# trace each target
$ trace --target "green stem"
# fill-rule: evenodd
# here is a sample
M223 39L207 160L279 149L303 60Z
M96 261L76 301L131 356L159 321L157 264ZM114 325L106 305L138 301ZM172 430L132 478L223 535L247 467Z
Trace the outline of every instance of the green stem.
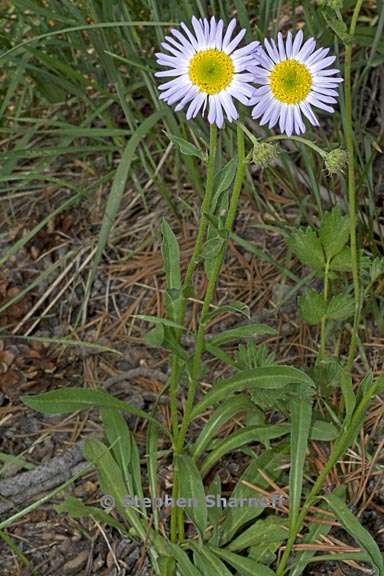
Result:
M225 241L220 251L213 261L212 269L209 275L207 288L201 312L199 325L195 343L195 348L192 363L189 388L180 432L177 439L176 452L181 453L183 449L186 434L190 421L193 404L197 390L201 367L201 360L204 347L204 339L208 316L209 309L215 293L217 279L221 269L225 254L227 241ZM242 127L238 123L237 131L238 165L228 211L224 226L224 230L227 235L231 232L236 213L240 193L244 178L246 164L244 138Z
M355 6L349 31L350 39L345 48L344 80L345 100L345 113L344 130L347 154L348 156L348 197L350 228L350 236L353 284L354 288L355 309L354 320L351 339L348 356L347 367L348 371L352 369L355 353L357 348L359 319L360 315L360 290L359 263L357 243L357 225L356 202L355 171L355 159L353 139L353 130L351 88L352 46L352 42L356 27L358 17L363 1L364 0L358 0Z
M247 135L253 144L257 144L260 142L264 142L269 143L269 142L285 140L294 141L305 145L311 148L319 154L323 158L325 158L327 153L323 150L317 145L313 142L303 137L293 135L289 136L283 134L271 136L259 141L255 136L245 125L241 124L241 128Z
M291 135L293 136L288 136L281 134L282 135L277 135L266 138L263 142L269 142L283 140L288 140L297 142L305 145L311 148L319 154L323 159L326 155L326 152L313 142L303 137L297 136Z
M193 253L188 265L183 284L183 298L181 302L177 317L177 323L183 326L185 316L187 300L185 294L185 290L191 286L193 274L199 261L207 228L208 222L206 216L210 209L214 188L214 182L217 148L217 127L213 123L210 127L209 155L208 160L205 192L201 208L198 231L195 242ZM176 354L173 353L171 363L171 373L169 381L170 393L170 402L171 422L174 448L178 434L178 424L177 393L181 370L180 362ZM173 506L171 510L171 541L175 543L177 540L177 507ZM174 464L174 479L172 491L172 495L175 501L178 495L178 482ZM176 338L179 343L183 330L178 330L176 334Z
M326 346L325 345L326 323L326 316L323 316L321 321L320 336L320 360L323 360L325 357L325 350ZM325 266L324 275L324 280L323 297L325 305L327 305L328 299L329 277L329 270L330 262L328 259Z
M201 209L198 231L192 256L189 262L183 284L183 291L190 287L192 280L193 274L199 261L208 223L205 213L209 212L213 194L216 158L217 150L217 127L213 123L210 128L209 156L208 159L206 187ZM177 355L173 353L171 365L170 386L170 401L172 432L175 440L178 432L177 407L177 393L180 370L179 361ZM187 301L184 294L183 300L180 305L177 321L178 325L183 325L184 321ZM176 335L177 341L179 341L181 336L181 329Z

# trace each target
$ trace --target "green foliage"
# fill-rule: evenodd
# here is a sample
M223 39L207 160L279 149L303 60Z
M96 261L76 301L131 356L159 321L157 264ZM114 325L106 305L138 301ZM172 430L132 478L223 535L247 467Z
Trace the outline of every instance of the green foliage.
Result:
M177 456L176 463L179 473L180 491L184 500L186 500L186 510L194 524L198 529L202 536L207 528L207 509L205 501L205 491L201 475L194 461L186 455ZM192 505L187 505L189 500Z
M320 323L322 319L326 314L327 310L327 306L322 295L315 290L309 288L299 297L298 302L299 309L302 319L311 325L315 325Z
M299 229L291 235L288 241L288 246L304 265L318 271L323 271L325 263L323 248L319 237L315 230L311 228L307 228L305 229Z
M225 3L69 1L14 0L4 11L7 32L0 35L3 69L0 112L4 148L0 182L3 204L13 204L12 195L33 195L33 211L52 184L59 202L39 221L29 225L1 256L1 264L13 259L69 209L84 210L105 194L102 223L94 241L95 248L83 286L82 319L85 326L87 301L97 269L115 253L123 263L136 249L120 252L116 226L125 215L127 191L140 195L140 214L154 210L147 193L161 196L159 212L166 215L160 225L165 285L160 287L166 317L139 315L135 317L153 326L144 338L147 346L164 348L153 353L163 360L164 349L170 351L177 366L176 430L185 411L194 348L182 340L186 327L179 314L193 290L183 286L178 242L170 224L172 214L179 218L198 213L206 155L207 133L205 119L187 123L158 101L152 54L171 24L214 13L227 21L231 16ZM240 302L227 303L221 294L203 319L208 325L200 371L204 383L192 410L193 421L181 451L170 465L177 439L170 436L165 412L141 410L99 389L67 388L22 398L24 404L45 414L69 413L80 410L100 410L105 440L87 440L83 453L96 469L102 491L115 497L119 508L112 513L69 496L55 509L76 518L88 518L107 525L120 534L139 539L151 557L154 573L163 576L252 576L273 576L290 531L285 515L267 507L188 508L187 543L168 542L167 519L154 510L123 508L120 504L123 494L158 496L164 489L164 469L171 483L179 481L179 496L203 500L205 494L259 497L257 490L271 491L270 479L282 487L289 485L291 533L310 485L309 440L332 443L329 449L335 466L363 429L369 402L384 387L369 375L354 389L351 372L323 357L307 375L296 356L290 365L281 365L279 334L272 327L252 322L253 307ZM313 275L302 278L266 246L246 240L223 228L236 177L238 160L232 126L219 135L220 150L215 163L213 197L201 256L207 274L228 240L278 271L282 284L289 284L289 296L302 292L297 302L303 319L312 326L330 321L328 335L336 335L334 351L344 360L344 339L337 336L355 311L350 285L352 258L349 242L350 222L338 207L326 213L322 185L326 179L330 198L340 201L347 187L347 176L330 180L320 164L300 148L294 157L281 149L276 163L276 146L261 142L255 158L259 167L274 162L261 179L249 165L242 195L254 203L262 217L255 228L284 236L292 223L291 214L305 224L319 217L320 225L295 230L288 240L290 250ZM321 18L312 17L309 1L303 2L299 14L292 2L234 0L233 7L249 41L276 33L282 14L291 20L292 28L302 27L330 47L338 37L345 45L351 42L348 27L353 1L322 0ZM364 304L379 297L384 268L379 243L372 239L378 223L373 169L379 150L362 98L354 98L356 173L361 205L368 210L359 219L365 254L359 252ZM363 10L354 38L354 94L367 92L369 73L383 63L383 18L373 5ZM363 551L352 558L369 562L380 573L384 571L382 556L370 534L336 494L326 494L315 504L331 511ZM325 158L329 172L342 171L346 156L337 146L345 116L345 99L325 129L312 134L314 139L332 151ZM306 573L310 562L351 560L348 554L320 555L309 549L290 555L289 574L295 576ZM61 260L32 280L15 298L2 303L0 312L44 287L48 275L53 284L61 268ZM250 323L211 334L209 322L230 314L242 314ZM302 543L314 544L330 531L329 525L312 522L313 516L308 515ZM221 482L219 475L234 452L241 453L240 470ZM144 421L138 436L128 426L122 414L131 414ZM323 280L323 294L308 286L314 276ZM29 511L29 507L4 522L9 526ZM18 204L11 205L11 219L18 221ZM271 336L271 351L257 340ZM225 376L212 382L210 368ZM14 462L27 468L24 458L15 456ZM78 252L71 250L66 257L75 260ZM112 351L93 345L99 353ZM179 191L188 191L188 203ZM295 176L300 166L300 183Z
M377 569L379 574L384 573L384 562L383 557L378 545L370 534L361 524L354 514L349 509L345 502L335 494L331 494L324 497L329 506L335 514L338 520L344 528L368 554L373 567Z
M343 250L349 239L350 230L349 227L349 219L347 216L343 216L339 208L335 208L332 210L324 214L321 224L319 234L320 240L327 260L330 261Z
M354 301L352 297L348 295L341 294L333 296L328 304L326 314L327 318L334 320L345 320L353 315L354 309Z
M304 475L304 468L312 417L312 401L305 392L304 386L302 383L298 388L297 398L290 403L291 415L291 433L290 444L291 452L289 482L289 527L292 532L296 524L299 513Z

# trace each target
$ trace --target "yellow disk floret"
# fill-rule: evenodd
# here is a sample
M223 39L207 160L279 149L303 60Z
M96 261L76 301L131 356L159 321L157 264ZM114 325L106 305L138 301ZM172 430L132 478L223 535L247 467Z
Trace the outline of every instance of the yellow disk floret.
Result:
M209 49L196 53L191 60L189 67L189 77L192 83L198 87L201 91L211 95L222 91L231 83L234 73L234 67L231 57L224 52L216 49Z
M312 76L307 67L303 64L293 59L278 62L271 71L269 78L272 93L275 98L281 102L287 104L296 104L303 101L306 97L311 89L312 85Z

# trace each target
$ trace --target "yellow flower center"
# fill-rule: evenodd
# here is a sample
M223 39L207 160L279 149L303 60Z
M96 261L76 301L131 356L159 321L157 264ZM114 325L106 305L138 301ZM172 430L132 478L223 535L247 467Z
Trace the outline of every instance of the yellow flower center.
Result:
M210 49L198 52L193 57L189 66L189 77L192 83L198 87L203 92L210 94L215 94L225 89L230 83L234 74L234 68L232 60L228 54L216 49Z
M310 91L312 84L312 76L307 67L303 64L293 59L288 59L280 62L274 66L269 76L269 80L273 96L282 103L289 104L296 104L304 100Z

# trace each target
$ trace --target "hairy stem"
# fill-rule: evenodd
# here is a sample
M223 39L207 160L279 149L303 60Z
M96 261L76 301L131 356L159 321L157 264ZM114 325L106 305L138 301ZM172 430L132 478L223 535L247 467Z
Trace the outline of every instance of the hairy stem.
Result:
M345 48L344 80L345 100L345 113L344 130L346 146L348 158L348 199L350 226L350 238L355 307L354 320L348 356L347 367L350 371L352 368L358 340L358 331L361 303L360 293L359 260L357 242L357 225L356 202L355 169L355 157L353 139L353 125L352 112L351 91L352 42L356 27L358 17L363 1L364 0L358 0L355 6L349 31L350 39Z
M208 160L205 192L201 208L198 231L195 242L193 253L188 265L183 284L183 296L178 313L177 322L179 325L183 325L185 316L187 300L185 294L185 290L191 286L193 275L199 261L206 233L208 221L206 215L210 208L214 189L214 182L217 148L217 127L213 123L210 127L209 155ZM180 375L180 361L176 354L173 353L171 363L171 373L169 382L170 390L170 404L173 443L175 447L178 431L177 396L178 386ZM177 508L174 506L171 513L171 542L177 542ZM176 500L178 491L177 474L174 472L174 479L172 495ZM178 330L176 334L177 342L181 337L182 331Z
M323 360L325 358L326 346L325 347L326 341L325 337L326 333L326 316L323 316L321 321L320 332L320 360ZM324 280L323 297L325 305L327 305L328 299L329 277L329 270L330 262L328 259L325 266L324 275Z
M189 424L194 401L197 391L201 367L201 360L204 347L204 339L209 309L215 293L216 285L225 255L227 242L225 241L220 251L214 260L211 271L209 275L208 284L201 312L199 325L195 343L195 349L192 364L189 386L182 425L177 440L176 451L180 453L183 449L186 434ZM227 234L231 232L237 209L238 201L245 174L245 154L244 135L241 127L238 123L237 130L238 165L227 215L224 226L224 229Z

